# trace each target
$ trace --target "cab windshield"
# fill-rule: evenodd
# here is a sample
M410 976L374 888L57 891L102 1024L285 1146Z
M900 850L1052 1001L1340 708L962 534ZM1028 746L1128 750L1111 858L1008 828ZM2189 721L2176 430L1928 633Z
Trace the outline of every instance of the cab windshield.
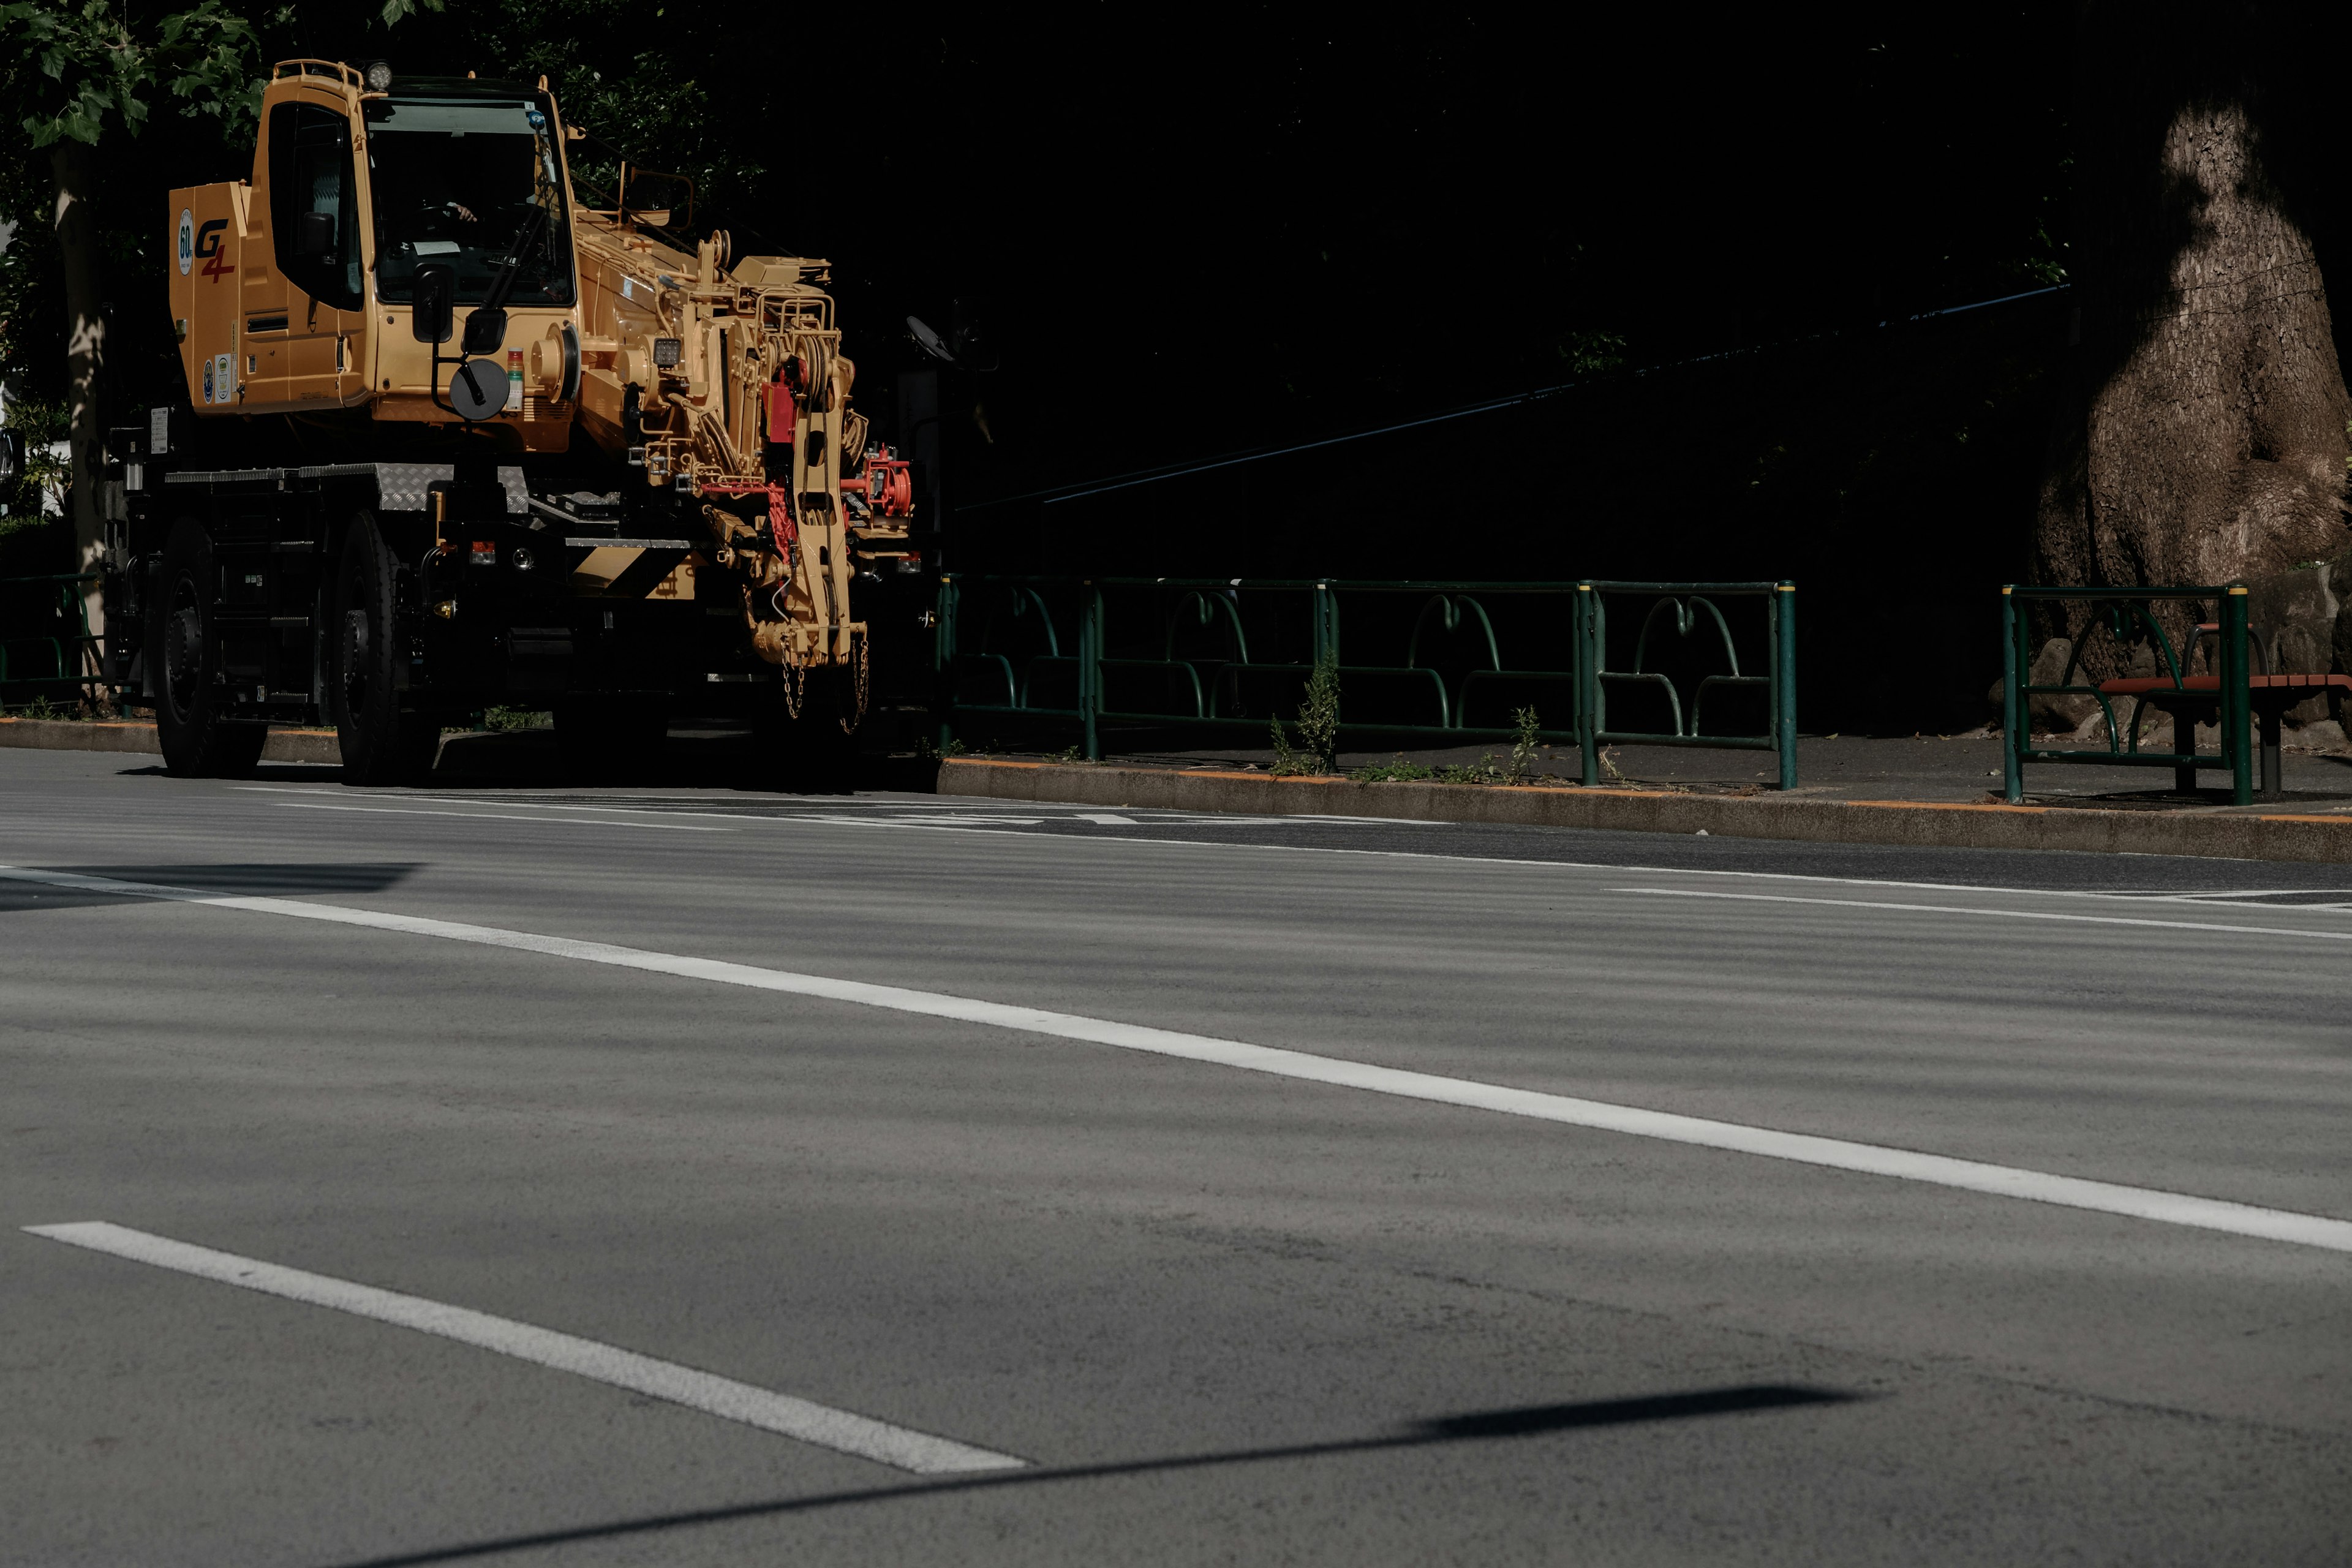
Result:
M530 101L393 98L366 103L367 147L377 247L376 270L379 298L394 302L411 301L417 267L432 261L455 268L459 303L479 303L501 271L520 259L509 304L568 306L574 299L572 252L563 189L548 116Z

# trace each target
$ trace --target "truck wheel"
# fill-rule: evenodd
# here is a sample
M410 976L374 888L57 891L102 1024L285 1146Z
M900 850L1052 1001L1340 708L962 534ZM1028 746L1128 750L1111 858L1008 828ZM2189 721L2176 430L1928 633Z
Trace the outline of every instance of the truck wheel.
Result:
M338 565L335 619L327 629L334 638L328 703L337 731L346 784L376 785L415 782L429 773L438 748L439 724L436 715L402 711L395 677L398 658L393 558L373 520L363 517L351 526Z
M656 699L614 698L578 698L558 703L552 712L560 760L567 778L602 784L630 782L646 777L656 766L667 740L667 715L664 705Z
M752 773L747 783L750 788L812 794L853 794L858 749L854 735L844 729L842 720L855 710L847 671L827 668L807 673L799 716L790 714L781 686L765 694L755 716Z
M268 732L266 724L226 721L218 711L226 693L215 683L219 666L219 649L212 600L215 576L210 540L201 525L190 518L174 523L163 553L161 589L154 603L149 637L150 657L160 660L154 685L158 735L167 768L173 773L194 776L242 776L252 773Z

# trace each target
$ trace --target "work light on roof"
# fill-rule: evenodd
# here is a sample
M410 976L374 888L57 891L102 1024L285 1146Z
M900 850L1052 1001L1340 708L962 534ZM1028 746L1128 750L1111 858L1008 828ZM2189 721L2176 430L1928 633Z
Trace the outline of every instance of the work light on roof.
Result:
M388 91L393 80L393 72L387 61L376 60L366 66L364 72L364 79L368 89L376 92Z

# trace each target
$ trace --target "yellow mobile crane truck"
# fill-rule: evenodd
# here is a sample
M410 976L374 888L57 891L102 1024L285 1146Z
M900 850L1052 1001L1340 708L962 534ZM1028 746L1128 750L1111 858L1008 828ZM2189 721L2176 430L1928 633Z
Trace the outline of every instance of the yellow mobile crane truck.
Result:
M632 208L626 163L607 207L576 204L566 153L585 133L565 128L547 83L394 77L386 65L281 61L267 84L250 179L173 192L170 299L188 397L117 435L109 540L110 675L156 713L164 756L174 772L227 774L254 765L269 724L333 724L350 780L396 782L428 767L445 722L499 703L552 710L567 756L597 764L641 752L678 712L747 717L781 778L838 773L875 695L877 609L887 618L883 663L910 676L932 577L909 535L916 478L855 410L824 260L787 256L732 257L727 235L681 238L672 212Z

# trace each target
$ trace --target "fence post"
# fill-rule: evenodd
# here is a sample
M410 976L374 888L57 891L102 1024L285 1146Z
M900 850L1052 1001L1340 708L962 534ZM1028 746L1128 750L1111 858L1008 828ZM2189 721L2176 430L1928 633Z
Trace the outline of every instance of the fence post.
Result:
M1779 756L1780 789L1792 792L1798 784L1794 615L1795 605L1793 583L1779 583L1771 599L1774 642L1771 674L1774 744Z
M1599 599L1590 581L1578 583L1573 618L1572 687L1575 696L1575 722L1580 754L1580 783L1586 787L1598 784L1597 713L1598 671L1600 661Z
M1078 701L1083 723L1085 755L1088 761L1100 761L1101 755L1097 716L1101 707L1100 675L1103 627L1103 609L1101 590L1089 582L1085 586L1080 631Z
M2001 637L2003 655L2003 799L2010 804L2021 804L2022 799L2022 737L2021 730L2028 708L2021 694L2020 625L2012 585L2004 585L2001 591Z
M2231 771L2233 805L2245 805L2252 802L2247 587L2240 584L2229 585L2222 600L2221 634L2224 658L2221 712L2224 756Z

